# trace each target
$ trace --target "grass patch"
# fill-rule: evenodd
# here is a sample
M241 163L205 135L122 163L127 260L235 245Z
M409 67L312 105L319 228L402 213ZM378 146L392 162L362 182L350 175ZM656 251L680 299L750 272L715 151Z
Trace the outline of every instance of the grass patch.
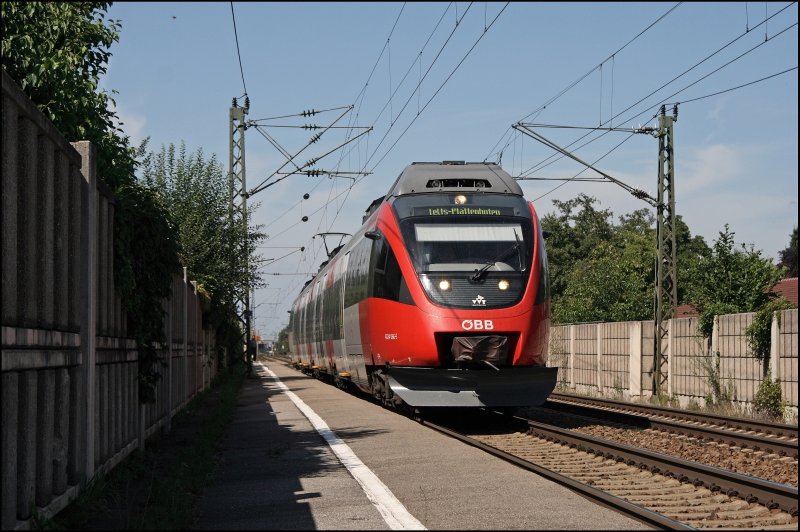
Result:
M216 465L215 455L227 427L233 417L239 392L244 379L242 368L236 366L220 375L212 387L200 393L173 419L171 433L148 439L146 452L135 452L103 478L97 478L83 489L78 498L54 518L35 523L35 529L45 530L62 529L105 530L144 530L161 529L178 530L191 528L194 503L208 483Z

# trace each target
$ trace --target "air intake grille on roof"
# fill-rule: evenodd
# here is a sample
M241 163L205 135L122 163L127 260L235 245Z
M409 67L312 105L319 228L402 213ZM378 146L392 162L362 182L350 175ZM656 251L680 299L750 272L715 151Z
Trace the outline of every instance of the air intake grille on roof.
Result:
M491 185L488 180L482 179L434 179L427 182L427 188L491 188Z

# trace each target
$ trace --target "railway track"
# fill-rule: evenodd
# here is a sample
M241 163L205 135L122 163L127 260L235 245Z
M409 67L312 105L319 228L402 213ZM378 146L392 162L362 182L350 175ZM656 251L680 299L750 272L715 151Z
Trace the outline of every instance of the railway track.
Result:
M545 407L561 412L603 419L640 428L646 428L691 437L701 441L720 443L769 455L773 455L777 458L789 457L796 461L798 457L798 430L796 426L738 418L696 413L675 409L582 397L566 394L551 394Z
M515 418L515 425L494 425L487 429L486 420L453 422L432 418L421 421L432 428L522 467L547 477L603 504L617 509L655 527L667 529L715 528L797 529L797 488L771 482L552 426Z
M442 416L434 409L425 409L421 412L401 409L399 411L434 429L570 488L593 500L661 529L682 530L706 528L797 530L797 488L684 459L542 423L492 412L472 413L463 419L449 410ZM635 419L638 424L653 422L640 415L615 413L617 423L621 416ZM784 432L774 437L789 439ZM560 418L572 418L559 413Z

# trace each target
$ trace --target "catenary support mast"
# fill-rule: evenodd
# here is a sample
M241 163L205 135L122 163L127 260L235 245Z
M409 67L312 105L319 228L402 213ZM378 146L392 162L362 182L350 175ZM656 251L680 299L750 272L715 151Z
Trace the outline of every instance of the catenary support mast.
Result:
M657 248L655 302L654 359L652 387L654 396L663 393L667 378L668 358L669 354L668 335L669 319L674 316L674 311L677 306L677 295L676 240L674 175L674 148L673 125L677 120L677 103L673 108L673 116L666 115L665 105L661 107L658 136L659 142L658 192L657 221Z
M244 326L243 344L251 338L250 277L249 265L250 249L248 225L245 158L245 117L249 110L249 97L245 97L245 107L239 107L234 97L229 115L230 138L229 149L229 191L230 195L229 212L229 222L232 229L239 226L242 237L240 249L234 249L230 259L244 267L242 274L243 285L237 288L236 295L236 301L238 316ZM246 363L250 364L249 354L246 352ZM243 262L237 257L244 257Z

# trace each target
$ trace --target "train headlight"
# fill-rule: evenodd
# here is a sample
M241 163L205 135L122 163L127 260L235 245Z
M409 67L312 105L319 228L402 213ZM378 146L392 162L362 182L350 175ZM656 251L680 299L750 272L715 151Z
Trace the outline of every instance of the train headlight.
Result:
M446 279L443 279L439 281L438 286L440 290L445 291L449 290L451 286L451 285L450 281Z
M464 195L458 194L460 195L455 196L454 201L455 204L459 205L466 204L467 202L467 197Z
M510 285L510 283L506 280L500 280L498 283L498 288L500 291L504 291L508 289Z

